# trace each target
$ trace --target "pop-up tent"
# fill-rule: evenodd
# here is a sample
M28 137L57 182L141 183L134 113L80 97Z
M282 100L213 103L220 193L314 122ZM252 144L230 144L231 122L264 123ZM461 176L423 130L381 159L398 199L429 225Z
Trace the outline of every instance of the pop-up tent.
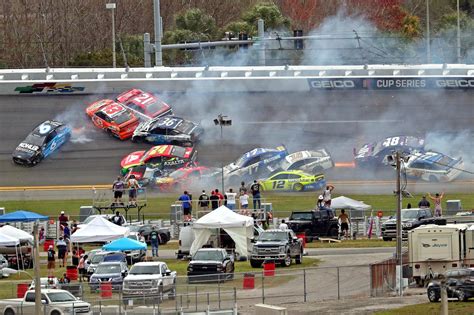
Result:
M253 237L253 218L241 215L236 213L224 206L221 206L202 217L193 223L193 227L195 238L190 249L190 254L192 255L205 244L206 244L212 234L211 230L221 228L234 240L236 248L236 252L243 256L247 256L248 250L247 244L248 244L247 240Z
M34 237L28 233L24 231L9 225L4 226L0 228L0 233L6 235L7 235L20 240L21 241L28 241L32 243L33 243Z
M19 239L14 237L0 232L0 246L15 246L19 245L20 242Z
M38 214L33 212L21 210L20 210L9 213L0 216L0 222L30 222L40 220L40 221L44 220L48 220L48 217L43 215Z
M369 205L368 205L361 201L354 200L350 198L343 196L338 196L340 197L333 198L331 201L331 208L334 209L358 210L369 210L373 207Z
M71 241L75 243L107 242L112 241L116 239L128 236L130 232L128 228L117 225L109 221L101 216L97 216L89 223L75 232L71 236Z
M129 251L142 250L146 250L148 246L144 243L125 237L123 238L117 239L108 244L105 245L101 248L106 251Z

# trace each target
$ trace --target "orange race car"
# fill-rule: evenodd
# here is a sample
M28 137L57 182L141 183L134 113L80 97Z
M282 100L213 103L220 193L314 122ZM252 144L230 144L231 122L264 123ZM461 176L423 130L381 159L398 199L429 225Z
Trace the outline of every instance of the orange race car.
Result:
M132 136L134 131L139 124L139 120L132 111L120 104L110 99L105 99L93 103L87 107L86 112L89 117L91 117L93 123L99 128L103 129L110 135L119 138L120 140L124 140L128 139Z

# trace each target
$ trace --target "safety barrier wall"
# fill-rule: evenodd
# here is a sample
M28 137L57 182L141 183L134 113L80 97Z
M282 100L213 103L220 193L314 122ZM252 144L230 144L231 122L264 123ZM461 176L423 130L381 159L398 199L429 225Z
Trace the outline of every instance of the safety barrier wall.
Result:
M130 88L140 88L163 92L183 92L191 90L196 92L292 92L336 90L412 90L451 89L474 90L474 65L447 64L428 64L426 65L371 65L349 66L310 66L214 67L191 67L173 68L165 67L143 68L126 68L24 69L0 70L0 95L37 94L92 94L117 93Z

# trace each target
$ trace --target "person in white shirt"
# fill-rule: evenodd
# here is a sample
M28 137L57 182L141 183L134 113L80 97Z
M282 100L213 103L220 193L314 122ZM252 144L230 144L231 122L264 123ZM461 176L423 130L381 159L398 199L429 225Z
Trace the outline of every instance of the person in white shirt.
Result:
M247 215L248 213L247 208L248 210L248 201L249 197L246 191L241 191L241 193L239 199L240 204L241 214Z
M279 224L279 229L282 230L286 230L288 229L288 225L286 224L284 218L281 222L280 226Z
M327 185L326 188L323 193L324 206L330 208L331 206L331 194L333 190L335 187L332 185Z
M226 205L229 209L233 210L235 209L236 201L236 193L234 193L232 188L230 188L228 192L225 193L225 194L227 198L227 205Z

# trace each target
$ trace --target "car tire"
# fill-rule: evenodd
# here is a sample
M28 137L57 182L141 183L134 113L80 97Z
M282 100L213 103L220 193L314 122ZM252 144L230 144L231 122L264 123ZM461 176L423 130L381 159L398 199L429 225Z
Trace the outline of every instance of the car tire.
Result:
M392 238L390 237L383 237L383 241L392 241Z
M304 188L302 184L298 183L297 183L293 185L293 190L296 192L300 192L304 190Z
M310 229L306 229L305 231L304 229L304 233L306 238L306 242L310 243L311 241L312 243L313 239L312 233Z
M337 240L338 236L339 233L338 230L336 227L332 227L332 229L331 227L328 234L329 234L328 236L332 238L336 238Z
M50 315L61 315L61 313L59 311L55 310L51 312Z
M464 290L461 289L456 291L456 299L457 297L458 301L460 301L464 302L468 300L468 298L465 293Z
M438 302L440 298L436 292L436 291L432 289L428 289L427 293L429 301L432 302Z
M4 315L15 315L15 312L11 309L7 309L4 311Z
M298 264L302 264L303 260L303 248L301 248L300 254L295 257L295 263Z
M292 259L290 254L288 252L285 258L282 262L282 266L285 267L290 267L292 262Z
M250 259L250 263L252 268L261 268L262 264L262 262L260 261L258 261Z
M164 245L167 244L167 243L169 240L167 235L163 233L160 233L160 238L161 240L160 245Z

